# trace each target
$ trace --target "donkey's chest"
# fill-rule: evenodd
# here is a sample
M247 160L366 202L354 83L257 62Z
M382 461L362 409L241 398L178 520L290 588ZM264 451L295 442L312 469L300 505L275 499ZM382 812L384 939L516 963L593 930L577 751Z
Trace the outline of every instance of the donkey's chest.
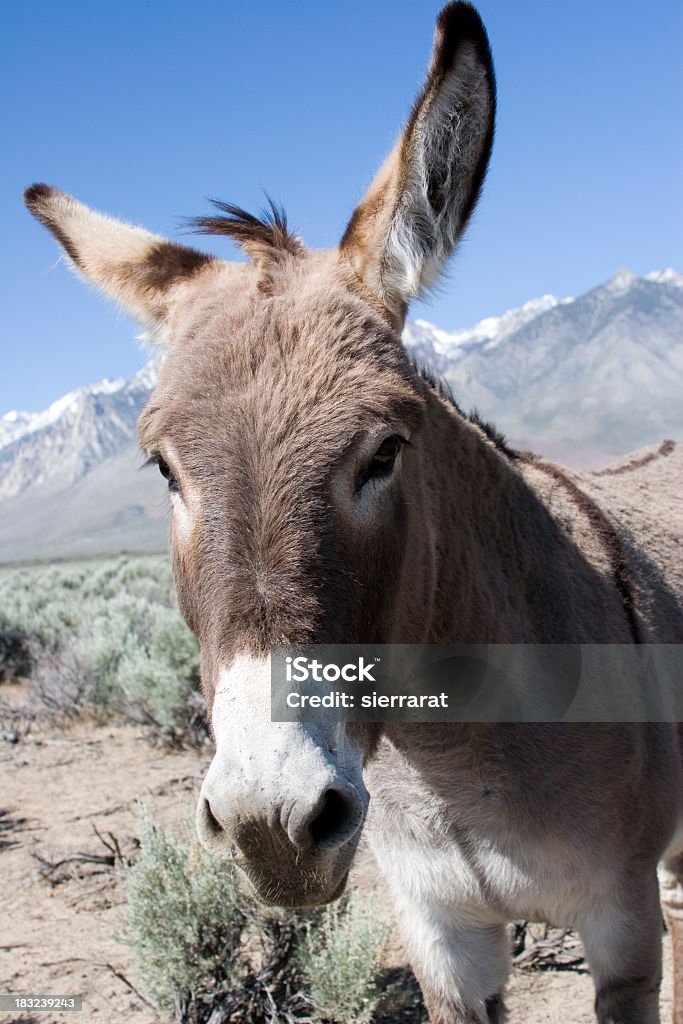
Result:
M372 807L367 829L375 856L399 904L439 906L488 922L522 917L570 924L599 891L609 886L614 864L593 845L589 856L582 823L567 815L561 827L547 811L542 793L523 792L501 774L497 765L474 763L463 757L454 773L457 781L449 786L447 794L437 792L417 771L399 778L394 760L390 756L368 776Z
M482 831L469 833L459 838L426 837L420 842L375 828L370 841L380 869L387 880L399 908L439 908L457 920L487 924L520 918L546 921L569 927L608 883L609 871L590 871L572 851L541 843L532 846L509 836L503 844L496 836Z

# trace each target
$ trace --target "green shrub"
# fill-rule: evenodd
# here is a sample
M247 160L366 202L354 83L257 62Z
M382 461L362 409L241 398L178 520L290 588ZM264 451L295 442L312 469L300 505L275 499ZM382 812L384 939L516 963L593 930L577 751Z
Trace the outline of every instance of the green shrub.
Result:
M91 700L94 706L120 713L132 720L154 726L167 736L182 730L193 707L193 697L197 692L199 677L199 658L196 640L173 609L125 594L120 594L110 600L93 602L76 639L74 650L91 681Z
M303 912L271 910L258 906L245 894L232 868L177 840L145 819L143 824L140 861L129 871L127 930L144 988L162 1012L175 1011L177 1021L193 1024L257 1024L296 1024L298 1020L326 1024L367 1024L380 1001L376 979L379 958L387 934L386 925L374 919L371 906L351 895L333 908Z
M20 627L10 624L4 615L0 614L0 682L4 677L13 678L21 678L30 675L33 667L33 661L30 649L30 639Z
M308 981L312 1002L320 1016L337 1024L368 1024L378 1007L382 995L377 983L380 959L388 937L388 928L372 901L359 897L357 893L351 893L339 902L325 908L319 921L311 926L302 945L300 956L304 972Z
M144 819L140 859L130 872L128 890L127 924L135 951L138 969L146 989L159 1008L169 1010L181 1000L189 1019L200 1021L202 1012L212 1005L218 996L231 988L239 972L239 952L246 916L234 873L223 864L199 854L190 863L188 847Z
M16 648L13 638L20 636L29 660L31 677L37 698L48 712L73 716L89 711L107 715L115 713L144 724L161 737L202 742L207 735L203 717L203 702L199 692L199 647L177 610L168 558L160 557L114 558L95 562L1 571L0 576L0 633L14 644L5 661Z

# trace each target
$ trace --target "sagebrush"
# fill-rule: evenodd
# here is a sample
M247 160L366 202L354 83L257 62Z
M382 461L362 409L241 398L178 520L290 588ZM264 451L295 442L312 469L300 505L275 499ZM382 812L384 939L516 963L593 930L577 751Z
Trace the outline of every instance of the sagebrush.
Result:
M337 903L325 908L318 921L311 924L303 941L300 956L309 982L312 1001L319 1015L325 1019L356 1024L369 1024L380 1003L381 995L377 982L381 954L389 933L373 901L362 901L349 895Z
M7 675L27 677L40 703L50 712L74 716L88 711L103 715L117 714L150 727L161 736L178 739L203 735L203 705L199 692L199 646L177 610L169 562L166 556L139 556L54 566L5 569L0 574L0 668Z
M196 852L194 863L190 862L187 846L144 818L140 859L130 872L128 887L127 924L134 946L139 974L148 993L159 1008L170 1009L180 1000L194 1018L212 1002L217 992L225 992L233 984L237 971L236 959L246 921L246 914L234 874L220 863Z
M194 842L179 840L144 818L140 861L130 870L127 911L127 929L144 989L162 1012L174 1012L176 1020L188 1024L280 1024L311 1021L321 1024L368 1024L380 1001L378 982L379 961L387 933L385 922L353 894L332 908L299 912L270 910L256 905L245 891L232 867L206 856Z

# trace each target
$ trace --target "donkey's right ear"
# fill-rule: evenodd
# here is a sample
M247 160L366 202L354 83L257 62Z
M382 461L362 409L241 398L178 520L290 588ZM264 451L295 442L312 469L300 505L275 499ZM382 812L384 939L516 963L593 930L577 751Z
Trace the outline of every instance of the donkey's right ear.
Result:
M402 325L409 301L436 281L474 209L484 179L493 141L495 110L495 80L488 38L478 13L469 3L455 2L445 7L438 16L432 56L425 85L414 106L403 135L374 180L367 195L352 216L339 248L363 283L376 296L397 328Z
M163 327L167 317L170 299L176 285L194 276L218 260L196 250L173 243L144 230L93 211L67 194L44 184L35 184L25 191L24 198L28 209L54 236L77 271L87 280L132 313L151 330L151 337L163 340Z

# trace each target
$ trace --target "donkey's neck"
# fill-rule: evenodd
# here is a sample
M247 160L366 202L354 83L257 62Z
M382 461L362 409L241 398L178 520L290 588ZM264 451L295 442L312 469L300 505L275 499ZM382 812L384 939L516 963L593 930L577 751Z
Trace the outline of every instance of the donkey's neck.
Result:
M547 493L528 482L525 465L499 450L478 426L466 419L434 393L427 425L429 449L436 454L427 471L431 521L436 525L437 571L429 642L488 643L555 643L632 641L628 620L618 590L601 563L600 537L592 538L595 550L576 541L573 527L580 536L584 528L579 507L564 509L560 516L551 509L546 499L558 482L550 480Z

